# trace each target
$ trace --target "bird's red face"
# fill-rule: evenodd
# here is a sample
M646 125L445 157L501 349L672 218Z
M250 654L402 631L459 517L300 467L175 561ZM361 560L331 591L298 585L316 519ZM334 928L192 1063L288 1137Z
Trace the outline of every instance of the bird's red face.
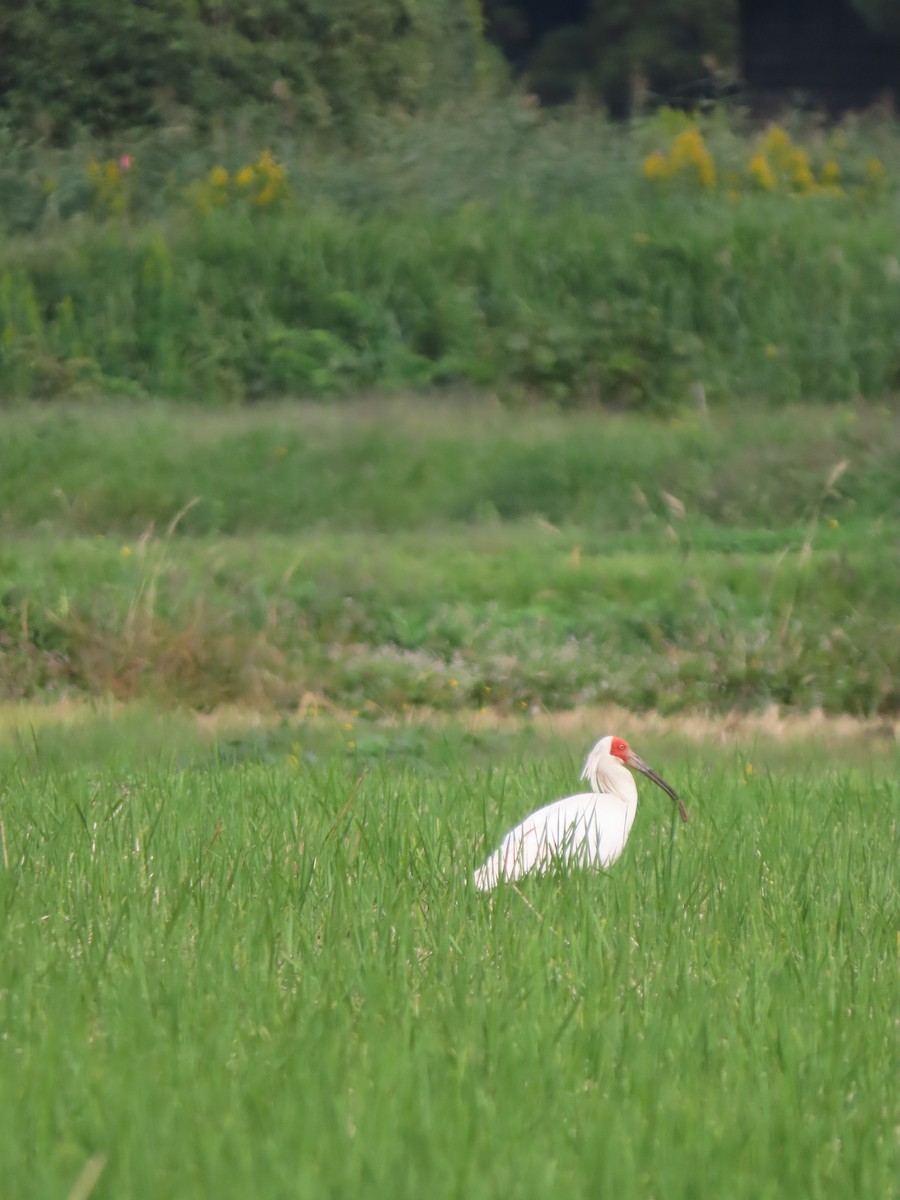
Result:
M687 814L684 805L672 787L664 780L642 759L633 751L624 739L613 736L608 753L617 758L630 768L638 771L650 779L665 791L677 805L682 821L687 821Z
M631 756L631 750L627 742L623 739L619 737L613 737L609 753L627 764Z

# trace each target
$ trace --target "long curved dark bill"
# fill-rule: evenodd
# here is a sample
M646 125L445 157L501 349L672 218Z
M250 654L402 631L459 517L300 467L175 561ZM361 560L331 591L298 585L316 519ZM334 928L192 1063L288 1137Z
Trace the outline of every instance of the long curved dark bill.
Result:
M644 775L669 795L678 808L679 814L684 823L689 819L684 805L673 788L644 761L632 751L629 756L628 765Z

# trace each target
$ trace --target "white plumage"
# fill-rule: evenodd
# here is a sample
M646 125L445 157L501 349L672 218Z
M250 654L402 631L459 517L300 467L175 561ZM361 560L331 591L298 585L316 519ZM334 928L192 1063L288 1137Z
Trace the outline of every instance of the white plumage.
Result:
M594 869L606 869L619 858L625 846L636 814L638 795L635 781L627 767L638 770L667 792L678 806L682 820L687 821L687 814L675 791L619 737L607 736L597 742L588 756L581 778L589 782L592 791L556 801L532 813L506 835L499 847L474 874L474 883L479 890L491 890L502 880L515 880L530 872L544 873L555 863Z

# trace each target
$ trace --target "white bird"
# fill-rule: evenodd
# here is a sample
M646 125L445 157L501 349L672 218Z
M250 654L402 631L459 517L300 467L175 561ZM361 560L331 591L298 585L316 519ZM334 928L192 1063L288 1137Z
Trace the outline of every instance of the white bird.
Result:
M600 869L610 867L622 854L635 818L638 799L637 787L628 767L641 772L665 791L677 805L682 821L687 821L687 812L675 791L619 737L607 736L598 741L589 754L581 778L590 782L591 791L556 801L534 812L507 834L499 847L474 874L475 888L486 891L495 887L500 880L513 881L530 872L544 873L555 863Z

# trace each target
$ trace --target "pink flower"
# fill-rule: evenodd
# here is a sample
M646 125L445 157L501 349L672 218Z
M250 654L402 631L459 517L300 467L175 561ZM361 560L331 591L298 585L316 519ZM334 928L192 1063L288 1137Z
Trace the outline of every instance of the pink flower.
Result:
M132 157L128 154L124 154L119 157L118 162L120 169L127 170L131 168L132 164Z

